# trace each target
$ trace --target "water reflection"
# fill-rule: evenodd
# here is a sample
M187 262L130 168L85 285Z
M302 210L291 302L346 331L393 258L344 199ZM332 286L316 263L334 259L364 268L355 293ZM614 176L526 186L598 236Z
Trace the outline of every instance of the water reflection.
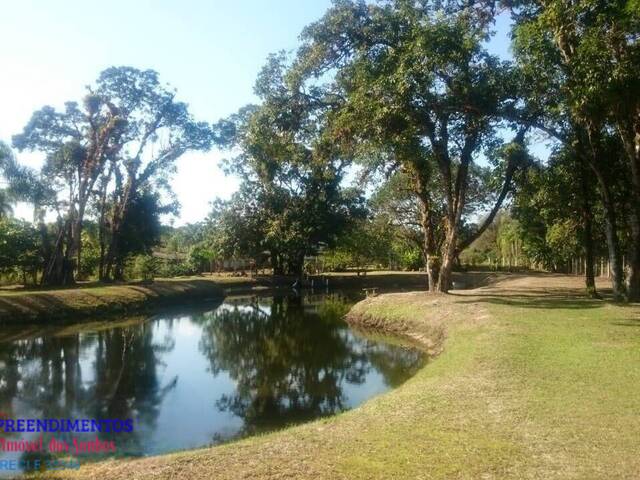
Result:
M221 305L191 307L166 312L148 319L128 319L119 326L103 325L77 331L67 327L21 338L19 332L12 332L13 338L0 343L0 410L11 418L134 418L135 426L133 433L98 432L99 440L116 441L118 455L141 455L202 446L339 412L352 407L370 397L402 382L423 364L421 353L355 334L342 320L350 302L335 294L315 297L281 296L228 301ZM29 434L15 433L3 437L27 438ZM83 434L94 439L97 434Z

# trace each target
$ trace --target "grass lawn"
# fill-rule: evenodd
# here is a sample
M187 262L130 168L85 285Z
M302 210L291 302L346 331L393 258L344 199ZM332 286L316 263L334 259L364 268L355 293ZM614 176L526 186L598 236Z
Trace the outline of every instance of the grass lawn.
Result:
M222 296L225 288L244 286L250 288L253 284L252 280L241 277L206 276L171 279L159 279L149 284L138 283L106 285L100 284L79 285L70 288L22 290L4 290L0 292L0 323L22 323L32 321L48 322L59 319L95 316L111 313L121 313L135 310L159 300L167 301L184 297L193 297Z
M574 288L581 282L556 276L514 277L488 287L444 296L432 296L422 293L389 294L371 298L355 306L351 316L356 323L408 336L439 355L402 386L338 416L217 447L131 461L107 461L82 467L78 472L64 472L46 478L121 479L155 478L226 479L251 478L289 479L456 478L480 479L563 478L587 479L640 477L640 305L618 305L580 298Z
M171 278L158 278L152 283L142 283L102 284L98 282L80 282L74 286L62 288L43 288L23 289L15 286L0 288L0 323L48 322L59 319L77 319L115 313L128 313L159 301L175 303L187 297L207 297L261 290L277 287L289 288L296 279L289 277L258 276L260 277L236 276L229 274L207 274L202 276ZM360 288L366 286L389 288L411 287L417 289L426 285L426 277L425 273L377 271L360 277L355 274L347 273L330 274L331 288ZM322 275L323 279L329 275Z

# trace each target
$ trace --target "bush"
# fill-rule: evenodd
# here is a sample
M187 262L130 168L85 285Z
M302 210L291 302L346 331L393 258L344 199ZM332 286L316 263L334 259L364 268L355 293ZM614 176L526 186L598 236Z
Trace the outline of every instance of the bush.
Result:
M424 266L423 256L421 251L417 247L413 248L406 247L395 253L398 259L399 265L402 270L416 271Z
M133 266L133 273L136 278L141 278L146 281L153 280L155 276L157 276L160 270L159 263L157 259L150 255L140 255L135 258Z
M198 244L191 247L189 251L188 258L188 266L192 272L196 273L200 273L204 270L209 266L211 261L215 257L212 251L201 244Z
M169 277L186 276L194 274L194 269L191 264L187 261L176 259L168 259L160 262L158 275L164 277Z

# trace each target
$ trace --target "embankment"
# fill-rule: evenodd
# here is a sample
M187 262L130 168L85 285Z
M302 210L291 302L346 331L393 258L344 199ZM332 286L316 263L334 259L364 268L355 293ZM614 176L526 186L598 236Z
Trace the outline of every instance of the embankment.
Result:
M161 280L148 284L137 284L115 285L80 288L4 293L0 294L0 324L17 323L58 321L72 318L77 319L131 312L164 303L187 299L223 298L225 285L215 280L203 279L187 279L185 280ZM244 285L250 288L251 284L245 281L234 284L238 287Z

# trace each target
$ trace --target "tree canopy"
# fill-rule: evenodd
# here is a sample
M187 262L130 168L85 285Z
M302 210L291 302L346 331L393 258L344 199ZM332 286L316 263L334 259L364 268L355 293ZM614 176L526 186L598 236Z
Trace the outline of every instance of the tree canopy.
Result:
M42 284L65 284L95 273L102 280L122 279L132 257L158 254L174 261L171 274L197 272L215 260L248 258L278 274L302 275L306 257L319 255L337 268L382 264L427 269L430 291L446 292L465 248L475 245L467 258L505 256L553 270L564 270L583 257L587 290L595 296L595 259L606 252L616 298L640 299L640 11L636 0L613 1L515 0L468 2L425 0L336 0L323 16L303 30L297 52L271 54L254 83L257 101L214 123L196 121L174 90L161 82L156 71L114 66L103 71L80 102L67 102L62 110L41 107L12 142L17 151L40 151L46 158L41 170L21 166L8 147L0 144L0 167L7 181L0 191L0 216L6 237L19 244L17 232L36 232ZM225 170L241 179L240 189L228 200L214 200L209 217L198 225L175 229L161 225L161 215L179 211L169 184L176 160L189 150L205 151L215 146L226 151ZM492 54L488 45L498 13L511 13L513 60L503 60ZM35 207L33 231L9 219L16 201L28 201ZM536 159L528 149L531 142L550 141L553 154L547 159Z

